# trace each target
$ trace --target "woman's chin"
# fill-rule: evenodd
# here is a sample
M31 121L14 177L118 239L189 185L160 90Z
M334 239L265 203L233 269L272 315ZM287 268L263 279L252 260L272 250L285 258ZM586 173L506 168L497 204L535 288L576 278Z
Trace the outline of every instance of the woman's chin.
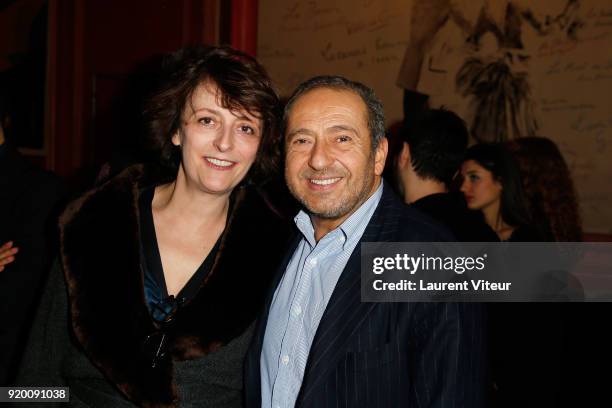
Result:
M208 194L219 195L225 195L230 194L233 190L233 189L241 182L234 177L220 176L216 174L204 173L205 172L187 178L188 180L187 185L191 188Z
M207 182L203 183L199 183L199 189L204 192L214 195L227 195L231 193L236 187L240 183L216 183Z
M482 210L483 207L482 206L475 203L469 203L468 201L467 205L468 209L476 211L481 210Z

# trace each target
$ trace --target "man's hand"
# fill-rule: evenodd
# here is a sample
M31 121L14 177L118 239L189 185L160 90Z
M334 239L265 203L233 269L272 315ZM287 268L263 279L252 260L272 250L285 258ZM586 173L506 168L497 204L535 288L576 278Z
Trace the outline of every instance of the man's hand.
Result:
M18 251L18 248L12 246L14 242L10 241L0 246L0 272L4 270L5 266L15 260L15 255Z

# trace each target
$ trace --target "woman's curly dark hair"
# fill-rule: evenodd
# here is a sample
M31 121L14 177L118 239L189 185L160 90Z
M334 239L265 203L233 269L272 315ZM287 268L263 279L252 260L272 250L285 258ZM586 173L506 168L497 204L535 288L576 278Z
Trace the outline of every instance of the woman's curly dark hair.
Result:
M519 165L524 189L526 194L532 219L537 221L542 232L556 241L563 242L582 242L582 230L580 213L576 194L569 169L558 148L554 142L547 138L541 137L525 137L516 139L508 144L509 149L515 157Z
M164 61L158 87L147 100L143 114L145 129L145 146L147 151L156 155L160 160L160 164L168 171L171 176L175 176L180 162L180 151L170 140L180 127L182 114L193 93L200 84L211 83L218 89L219 102L223 107L232 111L244 110L262 121L262 136L256 159L247 177L250 181L262 181L278 172L278 166L280 155L280 142L279 129L280 105L279 98L266 71L253 57L229 47L197 46L182 49L167 56Z

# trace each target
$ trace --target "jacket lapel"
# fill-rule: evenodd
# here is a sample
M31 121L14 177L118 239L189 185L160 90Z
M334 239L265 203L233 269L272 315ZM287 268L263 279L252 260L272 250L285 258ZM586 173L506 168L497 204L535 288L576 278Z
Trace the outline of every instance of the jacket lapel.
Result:
M327 372L335 366L337 360L345 351L344 349L352 334L364 321L378 303L371 303L361 302L361 242L385 242L392 241L398 228L400 212L402 204L385 183L381 200L358 245L351 255L339 279L320 322L310 351L301 388L296 405L299 406L306 402L317 385L325 379Z

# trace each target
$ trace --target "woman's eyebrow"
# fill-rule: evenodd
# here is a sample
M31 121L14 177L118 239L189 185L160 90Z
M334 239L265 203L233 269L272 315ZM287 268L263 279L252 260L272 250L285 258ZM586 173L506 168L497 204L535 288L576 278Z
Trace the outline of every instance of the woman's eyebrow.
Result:
M234 115L237 119L244 120L255 123L258 121L253 117L245 115L247 114L241 113L237 113L239 114L234 114Z
M217 115L220 115L220 111L213 109L205 107L203 107L201 108L195 109L193 110L194 114L202 111L206 111Z

